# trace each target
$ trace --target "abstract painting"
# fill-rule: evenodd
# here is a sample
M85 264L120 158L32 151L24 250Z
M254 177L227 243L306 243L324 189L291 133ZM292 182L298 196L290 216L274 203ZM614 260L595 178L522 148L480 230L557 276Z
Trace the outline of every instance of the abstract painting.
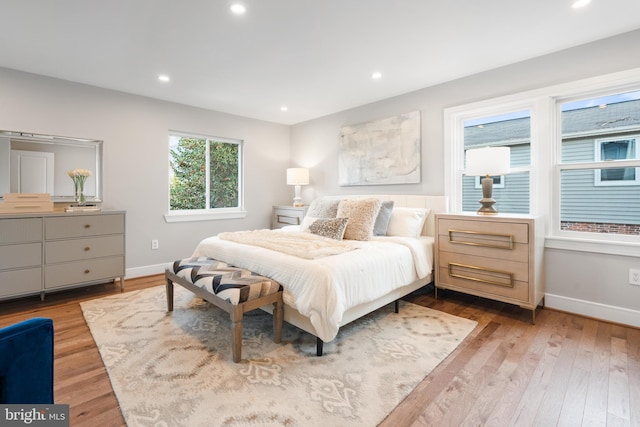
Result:
M348 125L341 128L339 142L339 186L406 184L419 183L421 175L421 129L420 110L355 125Z

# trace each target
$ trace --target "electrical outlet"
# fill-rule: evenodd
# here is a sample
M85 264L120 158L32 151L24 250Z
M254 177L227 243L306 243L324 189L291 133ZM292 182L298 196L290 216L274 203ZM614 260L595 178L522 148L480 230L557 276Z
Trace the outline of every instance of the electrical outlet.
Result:
M157 240L152 240L151 243L151 248L152 250L156 250L159 249L159 241Z
M629 284L633 285L637 285L640 286L640 269L635 269L631 268L630 270L629 268Z

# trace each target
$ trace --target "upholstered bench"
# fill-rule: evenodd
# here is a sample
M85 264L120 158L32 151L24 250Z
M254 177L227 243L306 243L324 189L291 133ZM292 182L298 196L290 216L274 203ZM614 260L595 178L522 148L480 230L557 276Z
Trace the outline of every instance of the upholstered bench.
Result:
M232 347L233 361L237 363L241 360L242 332L242 322L244 313L269 304L274 304L273 319L274 341L278 344L281 340L283 317L283 309L282 288L280 284L270 279L207 257L194 257L175 261L171 268L167 268L165 272L167 301L168 311L173 311L173 283L179 284L205 300L229 313L233 325L232 334Z

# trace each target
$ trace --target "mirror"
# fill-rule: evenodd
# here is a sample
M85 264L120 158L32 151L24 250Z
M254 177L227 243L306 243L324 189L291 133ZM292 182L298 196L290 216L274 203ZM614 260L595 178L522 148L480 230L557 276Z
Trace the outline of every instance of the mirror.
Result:
M87 202L102 202L102 141L86 139L0 130L0 200L5 193L49 193L53 202L74 202L74 187L72 179L67 175L68 171L79 168L87 169L92 173L85 182L84 191Z

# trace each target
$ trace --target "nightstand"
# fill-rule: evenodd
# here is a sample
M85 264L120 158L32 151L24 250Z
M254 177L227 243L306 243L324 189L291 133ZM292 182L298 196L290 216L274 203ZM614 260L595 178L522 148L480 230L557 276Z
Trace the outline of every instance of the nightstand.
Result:
M308 206L299 207L287 206L273 206L272 229L278 229L290 225L301 225L308 208Z
M541 219L533 216L505 214L486 216L471 214L436 214L436 221L436 299L438 289L449 289L495 300L518 305L523 308L532 310L532 322L535 323L535 309L540 303L544 304L544 282L543 267L544 227Z

